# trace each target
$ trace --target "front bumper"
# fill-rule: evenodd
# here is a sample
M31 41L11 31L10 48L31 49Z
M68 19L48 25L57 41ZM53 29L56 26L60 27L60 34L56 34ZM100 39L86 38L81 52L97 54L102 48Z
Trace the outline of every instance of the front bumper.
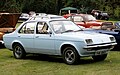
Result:
M3 40L0 40L0 43L3 44L4 44Z
M107 54L112 48L113 50L114 46L118 43L110 43L108 44L96 45L92 45L84 46L83 51L81 51L81 56L93 56Z
M116 43L110 43L108 44L96 45L92 45L84 46L84 49L88 49L97 48L110 46L114 46L118 44Z

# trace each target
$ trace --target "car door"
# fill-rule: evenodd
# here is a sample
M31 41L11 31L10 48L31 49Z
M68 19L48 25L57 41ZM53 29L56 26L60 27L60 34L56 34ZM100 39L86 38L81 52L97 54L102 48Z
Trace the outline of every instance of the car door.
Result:
M34 39L35 39L34 43L36 52L38 53L49 54L55 54L54 40L54 35L52 34L50 29L48 25L46 24L48 23L42 22L38 22L36 29L36 33Z
M21 28L18 33L18 37L17 40L18 38L20 42L23 46L26 52L33 52L34 50L34 43L33 45L34 41L33 43L34 38L35 24L36 26L37 22L28 22L24 24Z

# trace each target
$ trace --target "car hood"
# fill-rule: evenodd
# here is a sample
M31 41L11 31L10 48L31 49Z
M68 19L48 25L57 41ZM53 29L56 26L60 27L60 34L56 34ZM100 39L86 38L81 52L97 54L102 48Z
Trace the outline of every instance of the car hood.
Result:
M78 41L82 41L80 40L84 41L83 40L85 41L87 39L92 39L93 43L94 44L107 43L111 42L110 37L114 37L112 35L102 34L93 32L85 31L81 31L77 32L72 32L62 33L62 36L66 37L68 41L69 39L71 40Z
M20 13L0 13L0 28L15 28L16 25L20 15Z
M118 32L106 30L94 29L89 28L85 28L82 30L86 31L99 33L107 34L114 35L118 35L120 33Z
M89 23L93 23L100 24L100 25L104 22L94 20L92 21L86 21Z
M101 25L113 25L113 23L111 22L107 22L95 20L91 21L87 21L87 23L89 23Z
M92 20L94 21L90 21L80 22L74 22L79 25L80 24L88 23L87 24L89 23L90 24L98 25L98 26L102 24L104 22L96 21Z

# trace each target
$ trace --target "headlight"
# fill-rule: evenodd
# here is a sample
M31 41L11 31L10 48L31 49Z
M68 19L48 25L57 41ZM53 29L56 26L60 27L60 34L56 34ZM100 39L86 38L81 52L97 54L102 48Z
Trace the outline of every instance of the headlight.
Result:
M87 44L92 44L93 43L92 39L87 39L85 40Z
M115 41L115 38L114 37L110 37L111 42L112 41Z

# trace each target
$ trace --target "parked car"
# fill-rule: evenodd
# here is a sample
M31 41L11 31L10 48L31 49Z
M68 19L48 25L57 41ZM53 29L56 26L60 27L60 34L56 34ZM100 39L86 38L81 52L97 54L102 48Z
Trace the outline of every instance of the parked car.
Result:
M117 44L115 38L111 35L101 34L97 33L93 33L86 31L84 31L81 29L75 24L73 22L63 18L59 18L57 19L45 19L33 20L29 20L21 24L13 33L7 34L4 35L3 39L5 43L6 48L7 48L14 52L13 53L14 57L18 59L24 58L28 53L35 53L53 55L57 55L62 56L63 59L66 64L76 64L80 58L81 57L90 56L96 61L101 61L105 59L106 58L109 51L110 50Z
M96 19L96 18L89 14L67 14L62 16L66 17L65 18L72 21L78 25L83 26L86 28L89 28L93 26L102 26L100 25L105 24L109 22L104 22ZM110 24L112 24L111 22Z
M16 24L20 15L20 13L12 13L2 12L4 13L0 13L0 45L4 45L3 36L5 34L13 32L15 29Z
M24 21L28 20L30 16L28 15L30 14L24 13L23 12L19 18L19 20L23 20Z
M106 25L108 24L104 24L101 26L95 26L91 28L93 29L89 28L83 29L87 31L100 33L112 35L115 37L117 44L112 50L116 51L120 51L120 22L116 22L116 23L113 24L115 25L109 25L111 24Z
M98 19L103 20L109 20L109 16L107 12L98 10L92 10L91 15L92 15Z
M101 11L98 16L98 19L103 20L109 20L109 16L107 12L103 11Z

